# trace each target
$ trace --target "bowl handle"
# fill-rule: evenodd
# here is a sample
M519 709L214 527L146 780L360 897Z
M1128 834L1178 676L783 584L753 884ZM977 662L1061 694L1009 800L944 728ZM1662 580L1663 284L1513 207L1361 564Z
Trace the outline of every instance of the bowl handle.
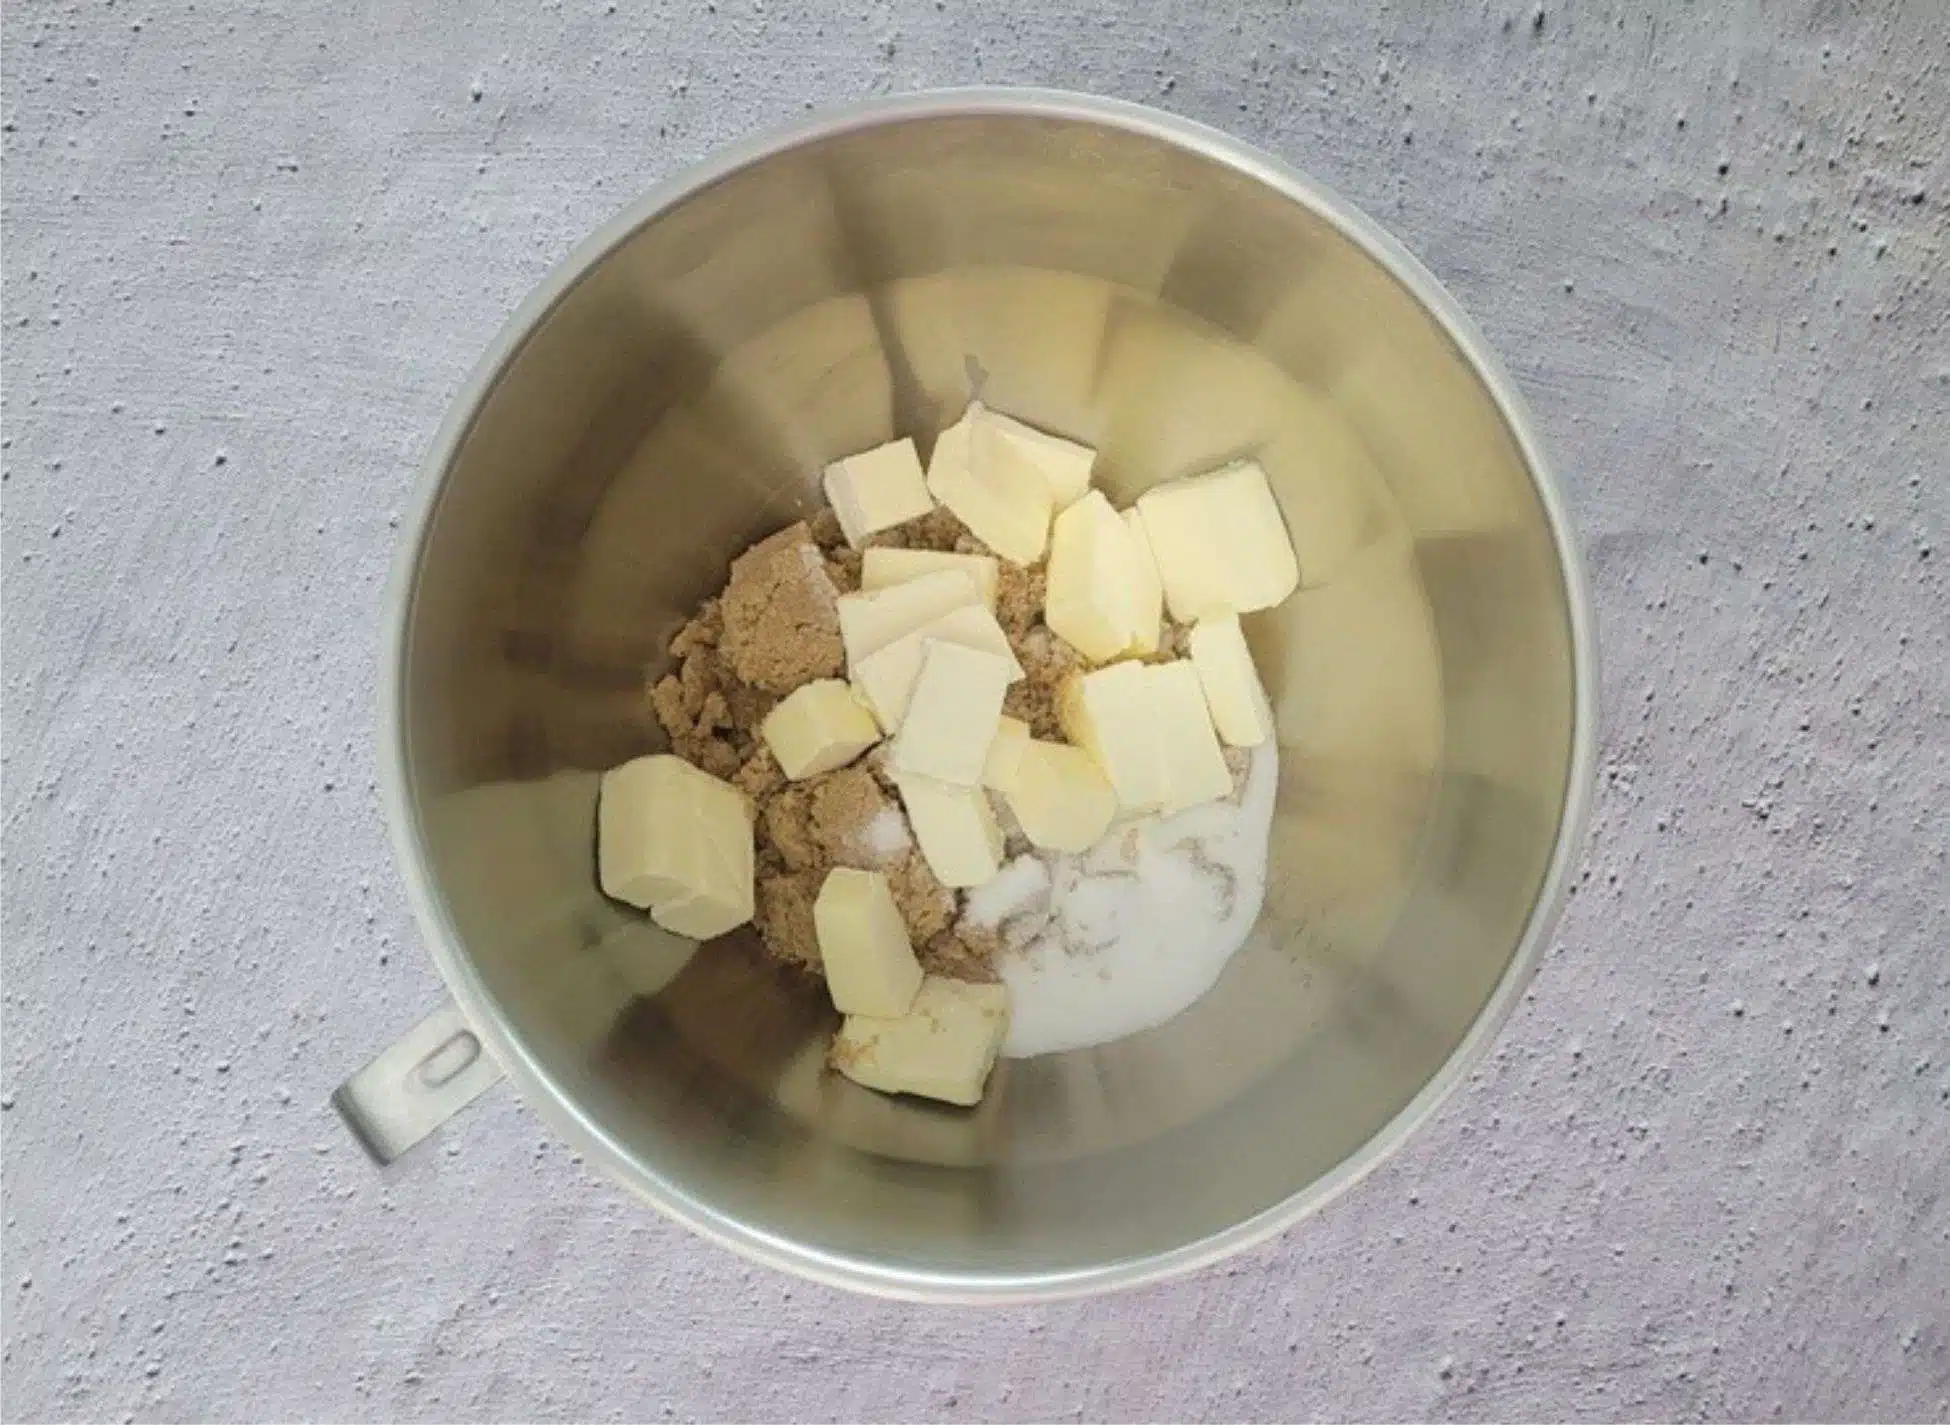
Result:
M378 1165L388 1165L503 1078L503 1072L456 1007L449 1002L413 1027L336 1090L332 1101L347 1126Z

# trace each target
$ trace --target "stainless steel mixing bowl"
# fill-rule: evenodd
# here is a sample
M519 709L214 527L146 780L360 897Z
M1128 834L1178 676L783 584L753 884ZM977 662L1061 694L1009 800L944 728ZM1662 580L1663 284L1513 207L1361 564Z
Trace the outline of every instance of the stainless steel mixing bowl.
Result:
M1213 1260L1290 1224L1360 1177L1430 1114L1480 1057L1537 964L1582 835L1594 761L1594 653L1587 595L1561 504L1522 402L1452 298L1378 226L1291 169L1209 129L1133 106L1053 93L971 90L871 103L735 149L651 193L584 244L515 315L477 370L432 451L403 540L384 668L382 758L395 845L418 922L458 1006L343 1092L342 1105L382 1157L402 1147L501 1071L592 1162L702 1234L781 1267L876 1293L955 1299L1046 1297L1142 1282ZM1248 629L1277 710L1282 763L1267 907L1253 936L1206 999L1164 1026L1099 1049L1005 1064L973 1113L878 1097L821 1071L831 1012L766 971L747 937L693 948L600 897L592 873L593 798L600 769L660 745L642 691L672 632L748 542L816 509L821 463L905 433L926 445L977 390L994 406L1096 446L1114 498L1250 451L1268 468L1300 555L1302 591Z

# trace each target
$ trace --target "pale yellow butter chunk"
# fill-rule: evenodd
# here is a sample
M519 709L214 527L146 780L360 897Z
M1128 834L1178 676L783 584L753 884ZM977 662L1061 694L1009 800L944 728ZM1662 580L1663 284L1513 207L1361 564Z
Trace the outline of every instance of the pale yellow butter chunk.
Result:
M1052 532L1045 598L1045 617L1050 629L1094 663L1107 663L1130 651L1140 636L1142 585L1129 529L1100 491L1091 491L1057 515Z
M1161 807L1167 799L1163 764L1157 748L1154 722L1147 704L1147 664L1124 662L1069 678L1060 691L1057 714L1066 738L1091 756L1112 786L1124 811L1137 815Z
M1000 871L1004 839L985 792L977 787L958 786L912 776L898 778L896 783L916 841L925 860L943 885L953 889L974 888L992 879Z
M1231 794L1231 781L1195 669L1186 660L1156 665L1126 662L1072 677L1060 693L1058 712L1066 737L1087 752L1115 790L1121 811L1132 815L1155 811L1171 812Z
M843 645L850 669L874 653L958 607L982 606L982 596L975 578L963 569L947 569L871 592L841 595L837 603Z
M1242 613L1276 606L1297 588L1299 573L1293 545L1263 469L1255 461L1243 460L1214 471L1157 485L1137 500L1172 617L1184 623L1223 607Z
M1028 840L1039 849L1070 853L1085 852L1102 838L1118 811L1119 797L1088 753L1078 747L1031 740L1022 748L1003 797Z
M857 548L872 534L926 514L934 507L912 439L903 438L829 464L823 474L824 491L850 545Z
M976 604L954 609L862 659L851 671L852 681L882 727L889 733L897 731L903 721L929 639L950 642L995 655L1008 663L1012 683L1024 675L1004 630L990 611Z
M899 909L884 874L873 871L837 867L828 873L814 904L815 930L829 992L835 1007L845 1014L896 1017L907 1013L924 978Z
M1223 742L1236 747L1251 747L1261 745L1273 733L1273 717L1270 704L1252 658L1237 615L1228 610L1202 616L1189 635L1189 658L1197 672L1215 728Z
M604 773L600 784L597 827L599 883L605 895L649 911L656 922L675 933L702 940L721 935L751 919L754 910L752 808L744 793L671 754L641 757Z
M1097 452L1090 447L1041 430L986 407L978 407L976 418L1000 435L1007 450L1035 470L1050 491L1055 509L1060 511L1081 498L1089 489Z
M1231 774L1226 765L1196 669L1187 659L1146 667L1166 790L1163 809L1167 814L1229 796L1233 790Z
M1024 566L1040 559L1046 547L1054 501L1044 477L1024 459L1003 434L979 419L981 408L973 404L961 420L939 435L926 475L927 489L965 524L975 536L1004 559Z
M1009 997L1005 985L975 984L928 975L906 1013L893 1019L854 1015L844 1021L831 1049L831 1063L842 1075L863 1086L883 1093L908 1094L967 1107L979 1103L1009 1027Z
M948 641L928 639L904 718L890 748L890 768L896 776L917 776L966 787L979 786L1006 692L1015 675L1010 660Z
M650 914L655 923L674 934L701 941L713 939L750 920L754 912L753 908L738 909L713 893L701 892L681 897L652 908Z
M836 679L821 679L801 686L777 705L761 724L761 734L788 779L800 780L843 767L880 740L880 731L872 715L846 682Z
M995 610L999 583L999 562L991 556L921 549L906 549L878 546L864 551L861 577L862 592L872 592L944 570L959 570L974 578L989 609Z
M1131 651L1140 654L1155 653L1160 648L1163 610L1163 591L1156 562L1141 514L1134 508L1122 511L1121 516L1131 536L1136 579L1136 622Z
M1013 778L1023 750L1030 740L1030 728L1026 722L1004 714L1000 719L984 765L981 783L984 787L1004 793Z

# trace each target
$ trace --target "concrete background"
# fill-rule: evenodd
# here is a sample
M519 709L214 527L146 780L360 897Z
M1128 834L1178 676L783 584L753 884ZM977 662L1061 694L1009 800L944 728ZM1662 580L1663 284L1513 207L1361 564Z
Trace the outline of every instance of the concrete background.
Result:
M896 0L293 6L19 2L4 10L4 1113L4 1409L11 1418L1950 1417L1950 592L1949 42L1938 4L1298 4ZM1223 1270L1119 1300L979 1314L873 1305L779 1278L696 1242L600 1185L503 1092L393 1176L374 1174L326 1109L333 1083L438 998L388 861L371 756L376 625L398 510L416 461L475 356L530 285L628 196L721 143L832 100L972 80L1057 84L1140 99L1232 129L1319 175L1397 231L1459 295L1512 365L1557 449L1594 569L1605 641L1603 790L1591 849L1556 949L1492 1061L1412 1148L1322 1217Z

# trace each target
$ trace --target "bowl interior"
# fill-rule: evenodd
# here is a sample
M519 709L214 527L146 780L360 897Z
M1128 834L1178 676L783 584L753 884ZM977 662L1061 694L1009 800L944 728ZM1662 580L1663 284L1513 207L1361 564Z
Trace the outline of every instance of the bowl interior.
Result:
M794 1267L890 1288L978 1293L1104 1280L1183 1257L1337 1180L1438 1079L1513 969L1559 841L1573 766L1577 683L1566 579L1547 515L1505 415L1444 324L1337 219L1233 151L1206 149L1130 115L974 106L860 120L720 171L624 234L571 284L488 386L449 459L416 553L398 666L404 831L444 968L534 1097L607 1168L691 1222ZM748 938L694 948L600 898L593 878L593 797L600 769L662 744L642 691L671 634L748 542L816 509L821 464L903 433L928 446L977 389L994 406L1100 448L1102 476L1119 504L1153 483L1252 452L1269 471L1299 552L1304 587L1285 607L1248 618L1248 633L1276 707L1282 760L1267 907L1251 939L1207 998L1165 1026L1092 1051L1008 1063L973 1113L878 1097L821 1071L830 1010L766 970Z

